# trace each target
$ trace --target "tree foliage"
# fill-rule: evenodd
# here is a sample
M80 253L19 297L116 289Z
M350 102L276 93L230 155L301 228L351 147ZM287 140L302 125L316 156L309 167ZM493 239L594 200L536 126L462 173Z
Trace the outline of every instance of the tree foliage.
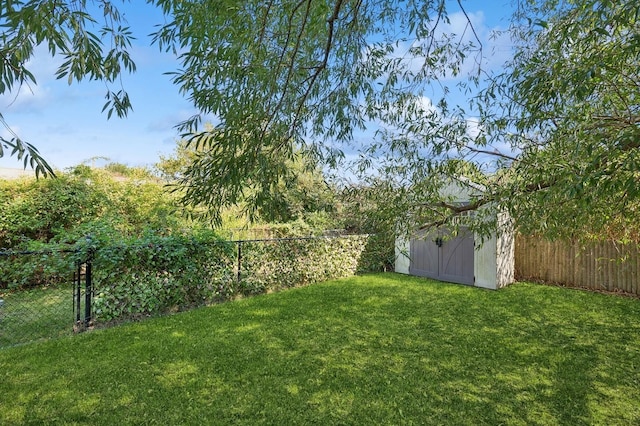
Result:
M283 223L299 220L308 220L317 221L323 214L333 212L335 208L334 191L326 181L319 165L296 149L292 157L276 159L280 176L271 180L267 179L263 180L260 175L254 172L237 178L242 185L232 199L225 198L224 194L213 193L205 195L210 199L209 203L216 203L217 209L205 209L205 216L222 226L224 219L233 209L239 215L247 218L250 222ZM198 171L214 170L221 157L226 155L217 148L201 145L197 147L185 140L180 140L172 155L162 157L155 167L162 178L179 194L201 191L208 183L209 176ZM215 133L215 129L207 124L207 132ZM267 173L273 165L263 167ZM190 209L187 204L184 209ZM197 214L197 210L190 210Z
M399 212L414 220L413 226L424 227L465 223L485 235L496 227L495 211L509 211L519 231L539 233L551 238L612 238L624 240L638 239L637 217L640 212L639 172L640 136L638 121L640 78L637 65L640 60L640 6L634 2L584 1L519 1L511 30L514 46L514 57L498 75L490 75L472 99L470 109L446 111L441 107L436 114L444 120L408 119L382 134L381 142L373 145L360 164L365 174L370 173L372 163L376 163L377 171L407 194ZM443 197L442 188L462 176L482 185L484 190L476 191L465 206ZM476 216L458 219L474 210ZM468 120L474 111L477 115L474 121ZM373 157L384 154L382 161Z
M248 179L260 185L251 202L258 207L270 201L276 184L288 175L287 163L295 158L299 147L306 154L334 166L343 155L342 147L353 141L354 132L365 128L368 121L379 120L391 126L400 124L404 118L420 115L425 112L418 102L425 84L437 77L457 73L466 51L474 49L473 43L466 43L453 35L437 36L441 26L447 21L446 1L363 1L351 0L316 1L271 0L267 2L255 0L238 3L219 1L181 1L161 0L157 2L173 19L156 32L155 40L161 48L181 52L182 68L174 73L173 80L203 114L215 114L220 120L215 131L198 132L199 115L183 123L183 128L192 135L191 142L197 146L205 146L210 155L198 159L186 173L183 181L187 202L207 204L215 220L219 214L219 209L240 199ZM418 65L406 59L406 55L417 59Z
M161 235L180 232L182 228L198 226L177 215L177 198L164 192L163 185L143 170L115 166L120 172L124 170L129 177L103 170L80 165L65 173L60 173L56 179L37 180L31 179L0 181L0 248L29 248L32 244L49 243L72 243L90 234L97 239L107 240L122 236L139 237L149 230Z
M494 190L518 220L518 224L523 231L538 232L557 237L608 236L620 239L636 239L638 235L637 219L640 212L640 192L637 184L640 177L640 73L637 65L640 61L640 6L636 2L588 1L550 1L530 2L523 6L516 17L520 23L515 34L521 43L507 72L498 78L488 93L503 93L498 115L489 120L496 135L504 135L504 130L514 132L507 137L517 155L509 170L499 182L504 188Z
M460 216L476 211L465 223L481 233L488 233L496 224L490 212L509 210L520 230L561 237L612 232L619 238L633 238L628 229L638 215L639 105L640 7L637 3L590 0L517 0L510 33L514 47L513 60L497 75L481 68L485 53L462 1L336 0L249 0L238 2L219 0L152 0L168 17L153 36L158 47L178 53L181 65L173 74L173 81L201 113L182 123L181 128L198 155L180 177L186 203L205 206L217 223L222 209L242 201L250 202L256 212L278 198L278 186L292 176L290 165L299 153L345 172L345 158L360 148L352 172L357 177L374 177L403 197L393 207L414 226L458 226ZM108 19L102 35L113 38L114 51L103 50L100 37L85 30L96 21L87 11L86 2L29 1L5 3L1 16L9 25L3 34L6 64L17 64L17 74L4 73L3 91L12 84L30 82L24 65L37 43L47 42L51 53L61 52L69 57L57 75L77 80L84 77L112 81L124 69L133 69L127 55L129 35L110 2L98 1ZM484 186L464 206L442 197L442 188L462 176ZM376 128L375 135L359 148L354 136L366 128ZM453 33L447 25L455 12L465 22L463 32ZM468 106L454 103L450 93L455 87L470 100ZM214 129L201 128L202 115L215 115L218 123ZM127 111L128 97L111 103L116 112ZM38 13L57 7L56 20ZM435 85L443 95L427 100Z
M71 0L67 1L49 0L12 0L0 2L0 94L10 93L24 85L29 86L38 84L34 75L28 67L38 47L45 47L52 57L59 55L64 59L56 71L56 78L67 80L69 84L86 79L104 81L108 86L104 108L109 118L114 112L122 118L132 108L128 95L123 88L112 90L111 84L116 83L123 72L134 72L136 67L127 50L131 47L132 35L128 27L123 25L123 16L111 0ZM24 166L30 165L37 174L50 175L53 171L34 146L12 133L11 139L0 138L0 157L4 156L4 150L9 149L11 154L24 161ZM10 130L9 126L0 113L0 122Z

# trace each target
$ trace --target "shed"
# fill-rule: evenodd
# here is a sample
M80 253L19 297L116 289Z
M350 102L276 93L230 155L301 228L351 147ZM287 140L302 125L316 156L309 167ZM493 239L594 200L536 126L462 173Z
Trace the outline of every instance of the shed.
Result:
M449 230L442 228L428 232L416 232L411 238L397 237L395 245L395 272L426 277L444 281L497 290L514 282L514 254L515 248L513 227L507 212L499 212L497 218L497 231L483 241L478 236L462 227L457 236L451 237ZM473 195L485 190L484 186L476 184L466 179L459 179L452 182L443 189L443 195L450 196L456 203L468 203Z

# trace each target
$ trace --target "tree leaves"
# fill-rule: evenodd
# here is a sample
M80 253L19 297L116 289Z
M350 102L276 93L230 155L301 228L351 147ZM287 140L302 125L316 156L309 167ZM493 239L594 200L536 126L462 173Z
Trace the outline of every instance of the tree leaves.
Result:
M187 203L208 209L213 220L219 220L221 208L249 199L257 211L270 203L270 194L277 194L278 185L290 177L288 165L298 151L321 162L344 168L344 157L360 157L351 170L363 183L369 178L380 179L409 198L408 203L398 203L398 215L408 215L425 224L456 224L462 211L440 194L444 183L463 176L482 181L485 190L468 201L479 209L476 216L467 218L476 232L490 231L490 212L509 210L523 230L561 237L606 231L606 219L639 210L640 192L636 184L640 133L640 78L637 65L640 61L640 7L637 3L588 0L519 2L510 28L515 54L506 71L481 82L482 43L461 3L457 2L467 23L462 34L455 34L445 24L451 23L451 5L442 0L425 1L293 0L201 1L153 0L169 18L152 36L158 48L178 53L182 65L170 76L200 113L178 126L198 149L198 156L180 178ZM6 23L2 33L0 93L35 80L25 66L37 43L46 42L52 55L60 53L66 58L56 75L71 82L86 78L114 83L122 72L136 70L128 54L131 35L111 1L99 0L107 25L97 30L97 19L87 12L86 2L31 1L8 2L0 11ZM108 88L103 111L123 117L132 106L126 91ZM467 108L451 102L449 83L468 73L460 87L471 99ZM19 139L2 143L34 159L40 157ZM216 129L199 130L201 119L208 114L217 117ZM442 97L430 100L431 85L438 85ZM377 128L356 142L355 135L373 125ZM488 86L474 96L479 84ZM474 71L464 72L470 63Z
M428 121L419 122L416 101L422 97L414 92L425 88L432 80L458 72L462 61L474 51L471 45L453 36L438 38L438 26L447 22L444 1L417 2L329 0L325 1L297 0L247 1L239 3L215 1L193 2L159 0L154 2L172 17L167 24L158 28L153 39L161 49L181 52L182 68L172 74L173 80L203 114L214 114L220 122L212 139L215 152L202 156L186 174L183 180L187 202L203 205L214 212L224 206L237 201L247 181L258 182L263 189L252 198L257 208L268 199L267 195L288 172L281 159L287 159L297 149L326 163L337 164L353 141L354 133L369 122L380 121L390 126L402 126L407 109L416 121L409 130L426 129ZM196 135L198 120L189 119L182 127L188 134ZM193 141L203 140L199 134Z
M49 176L54 177L55 173L49 165L40 154L35 146L22 140L19 136L15 134L7 124L2 114L0 112L0 123L14 136L10 139L6 139L5 137L0 137L0 157L4 156L4 149L10 149L11 151L8 155L16 156L18 160L22 160L24 169L28 166L35 170L36 177L47 177Z
M30 0L26 1L12 1L0 6L0 58L0 94L9 93L24 85L37 84L34 75L28 68L30 59L34 56L36 47L45 43L51 56L62 55L64 59L55 74L58 79L66 78L69 84L86 79L104 81L108 83L115 83L123 72L135 72L135 67L128 50L131 46L132 34L129 28L121 25L122 17L119 11L110 0L97 0L90 6L101 7L104 25L96 30L98 20L90 13L86 0L76 1ZM4 146L14 148L11 154L25 160L25 164L35 168L36 174L50 175L52 171L34 147L17 138L2 141ZM109 89L103 111L107 110L109 118L113 112L123 118L132 107L128 96L124 89L113 91ZM0 156L4 155L4 151L0 149Z
M548 28L523 27L520 35L523 41L534 39L537 44L523 47L511 65L511 70L502 82L513 102L504 109L511 118L511 124L521 135L519 146L522 151L513 171L521 178L517 186L514 182L509 186L512 196L504 202L518 218L522 228L531 232L540 230L552 237L582 237L586 235L609 235L607 218L628 216L631 223L639 205L640 191L627 184L640 178L635 165L638 159L637 141L640 136L637 119L640 108L640 76L637 65L640 58L639 27L635 18L640 10L638 4L589 1L585 2L565 2L563 8L553 8L551 2L530 6L527 16L538 16L549 23ZM544 191L527 192L527 186L536 181L547 183ZM625 238L624 232L617 237Z

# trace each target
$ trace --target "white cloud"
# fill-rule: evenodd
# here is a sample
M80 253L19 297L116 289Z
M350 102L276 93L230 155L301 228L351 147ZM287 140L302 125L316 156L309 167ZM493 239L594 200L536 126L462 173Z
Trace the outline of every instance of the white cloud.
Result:
M52 99L50 88L32 84L30 85L24 84L15 91L15 90L0 97L0 103L5 111L16 113L21 113L28 112L33 113L41 110L48 106Z
M488 72L498 69L512 56L512 45L509 34L503 28L487 26L484 12L480 10L473 12L457 12L449 14L449 22L441 21L435 31L434 36L436 41L458 44L462 46L469 44L475 46L466 52L467 56L460 65L459 72L455 76L450 70L439 80L459 80L477 72L480 65L483 71ZM419 73L425 65L425 58L430 52L429 47L433 48L430 38L421 40L409 40L405 42L398 43L389 57L393 59L402 59L402 65L409 71L415 74ZM366 51L362 54L366 58Z
M467 134L470 138L475 140L480 134L482 130L482 127L478 118L474 117L471 117L466 119Z
M55 80L55 73L62 61L61 56L52 57L47 48L43 45L39 45L34 50L32 57L25 65L26 69L34 75L36 83L29 82L19 86L14 86L11 92L0 95L0 106L5 111L15 113L28 113L39 112L50 104L53 100L52 91L50 85Z
M32 56L26 64L26 68L35 76L37 81L40 83L55 79L55 73L64 60L64 58L59 54L52 57L47 47L41 44L35 48Z
M432 101L429 97L425 96L419 96L415 101L416 106L421 115L428 116L437 111L433 105Z

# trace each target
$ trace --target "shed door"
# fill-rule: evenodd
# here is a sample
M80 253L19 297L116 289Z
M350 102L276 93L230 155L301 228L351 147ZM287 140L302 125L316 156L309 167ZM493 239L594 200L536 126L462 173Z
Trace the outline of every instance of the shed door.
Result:
M473 234L463 228L456 237L446 240L441 239L450 234L445 230L434 231L423 237L419 237L411 241L410 248L410 274L432 278L445 281L469 285L474 285L474 245Z
M425 235L419 235L410 242L410 262L409 273L413 275L437 279L439 279L439 248L435 241L439 236L439 231L433 231Z

